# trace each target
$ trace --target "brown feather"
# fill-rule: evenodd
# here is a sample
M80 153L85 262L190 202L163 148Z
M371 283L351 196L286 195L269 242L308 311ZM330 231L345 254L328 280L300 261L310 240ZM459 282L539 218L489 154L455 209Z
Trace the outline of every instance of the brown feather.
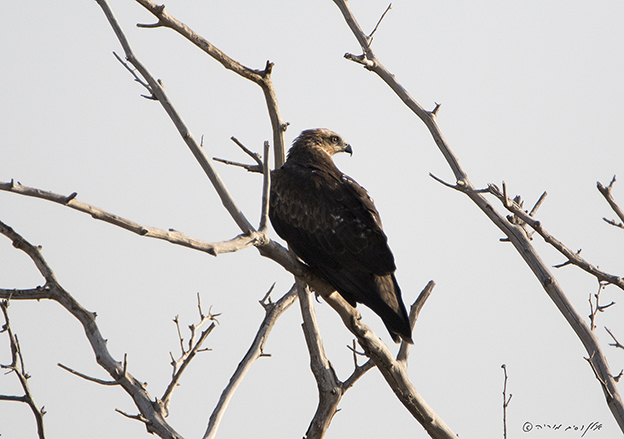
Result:
M294 142L285 165L272 173L269 215L274 228L280 237L286 240L295 254L331 285L353 306L362 302L381 317L395 342L399 342L401 338L412 344L409 320L394 273L396 269L393 256L382 228L381 220L372 200L364 188L337 168L332 159L333 155L340 152L351 152L351 148L338 134L326 129L305 130Z

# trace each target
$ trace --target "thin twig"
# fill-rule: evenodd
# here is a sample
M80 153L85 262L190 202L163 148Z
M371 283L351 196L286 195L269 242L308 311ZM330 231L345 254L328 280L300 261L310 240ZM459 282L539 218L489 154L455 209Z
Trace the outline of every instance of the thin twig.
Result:
M613 339L616 342L614 343L610 343L609 346L613 346L617 348L624 349L624 345L621 344L616 338L610 330L606 327L605 328L605 329Z
M234 143L255 161L258 166L262 167L263 163L262 156L257 153L252 151L242 144L237 138L232 136L231 139Z
M141 25L141 27L167 27L178 33L228 69L260 86L264 94L273 132L273 143L275 150L274 158L275 168L281 167L285 161L285 150L284 133L289 124L282 119L277 102L277 98L272 82L271 75L273 64L268 61L263 70L251 69L232 59L204 38L199 35L186 25L172 16L165 10L164 5L160 5L151 0L138 0L136 1L153 14L158 20L157 25Z
M507 408L510 402L513 395L510 393L508 399L506 395L508 378L506 365L504 364L501 366L504 372L504 376L503 399L503 434L504 432L503 438L506 439L507 437Z
M425 303L431 294L436 283L431 279L421 292L410 308L410 312L409 316L410 326L413 334L415 325L421 311ZM402 341L397 357L397 361L406 363L408 358L410 345L404 341Z
M567 258L569 262L594 276L600 281L609 283L615 285L624 291L624 280L622 277L613 275L602 271L579 256L580 251L575 253L558 240L544 229L540 221L536 220L528 215L517 203L508 201L507 209L523 221L539 234L545 241L556 249ZM505 205L505 195L492 183L489 187L491 193L501 200Z
M8 336L12 359L11 364L7 365L0 364L0 369L7 369L9 373L13 372L17 377L24 395L20 396L6 395L0 395L0 400L23 402L28 405L35 418L37 426L37 430L39 439L45 439L45 431L43 418L46 413L43 407L39 408L36 404L28 383L29 375L26 371L20 345L17 335L12 330L8 312L9 300L1 300L0 304L4 317L5 323L2 327L2 332L6 332Z
M211 415L208 426L202 439L213 439L215 438L222 419L232 397L254 362L262 356L265 344L278 318L294 303L297 298L297 293L294 284L288 293L287 293L270 307L265 307L265 316L261 324L249 349L233 374L228 384L222 392L218 403Z
M191 336L189 340L189 349L185 350L182 337L180 332L178 318L174 319L180 340L182 353L179 359L172 361L173 372L172 373L172 378L163 395L157 403L161 406L165 413L168 413L172 395L174 390L178 385L184 372L198 352L206 351L200 348L208 336L216 326L214 320L207 329L201 332L201 335L197 336L199 329L209 321L213 320L212 315L208 315L201 318L200 322L196 325L190 325Z
M230 166L234 166L242 168L252 173L262 173L264 168L258 165L242 163L220 158L218 157L212 157L213 160Z
M599 182L597 182L597 187L598 189L607 201L616 214L622 222L618 223L616 221L603 218L608 223L621 228L624 228L624 212L615 201L611 194L611 191L616 180L616 176L614 175L609 185L605 187Z
M77 371L61 363L57 363L58 366L67 371L77 376L89 381L99 384L107 386L115 386L119 385L119 382L114 380L104 380L87 375Z
M268 233L267 230L269 218L269 210L271 179L271 173L268 162L269 160L270 149L269 142L265 141L264 144L264 154L263 177L262 205L260 217L260 222L258 230L261 233Z
M377 30L378 28L385 16L389 11L392 7L392 3L390 3L384 12L379 19L376 25L373 30L368 36L369 39L372 44L372 38L374 34Z
M157 99L154 96L152 91L149 85L144 81L136 74L136 70L130 67L127 62L120 57L114 50L113 53L117 60L132 74L136 81L144 87L150 92L150 97L143 95L142 96L153 100Z
M545 199L547 195L547 193L548 192L544 191L537 201L534 206L531 210L529 214L529 216L533 217Z

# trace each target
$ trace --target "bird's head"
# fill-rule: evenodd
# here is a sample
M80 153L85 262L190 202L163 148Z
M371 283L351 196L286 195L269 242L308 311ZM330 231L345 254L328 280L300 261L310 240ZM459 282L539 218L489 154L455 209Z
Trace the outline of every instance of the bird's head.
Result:
M346 152L352 155L352 149L350 145L343 140L341 136L334 132L323 128L319 128L317 129L311 129L303 131L293 142L293 146L289 152L289 156L298 149L314 147L319 148L326 152L330 157L337 153Z

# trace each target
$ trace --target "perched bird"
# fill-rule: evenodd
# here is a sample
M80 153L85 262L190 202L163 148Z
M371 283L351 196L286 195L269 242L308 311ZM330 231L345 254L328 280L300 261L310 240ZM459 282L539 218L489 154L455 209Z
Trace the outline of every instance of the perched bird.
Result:
M383 231L380 218L372 200L360 185L340 171L333 162L332 155L342 152L352 153L351 147L338 134L326 129L311 129L302 132L294 141L284 165L272 173L269 216L275 230L288 244L291 250L319 276L333 286L344 299L355 307L357 303L362 303L379 315L396 343L402 339L413 344L409 320L394 273L396 269L393 255L387 243L387 237Z

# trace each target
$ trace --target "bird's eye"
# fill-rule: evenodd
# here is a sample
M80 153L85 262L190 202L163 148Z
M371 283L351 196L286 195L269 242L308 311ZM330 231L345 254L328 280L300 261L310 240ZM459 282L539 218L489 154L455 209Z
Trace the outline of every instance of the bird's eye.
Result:
M332 135L330 138L331 142L334 143L338 143L339 141L339 137L335 135Z

